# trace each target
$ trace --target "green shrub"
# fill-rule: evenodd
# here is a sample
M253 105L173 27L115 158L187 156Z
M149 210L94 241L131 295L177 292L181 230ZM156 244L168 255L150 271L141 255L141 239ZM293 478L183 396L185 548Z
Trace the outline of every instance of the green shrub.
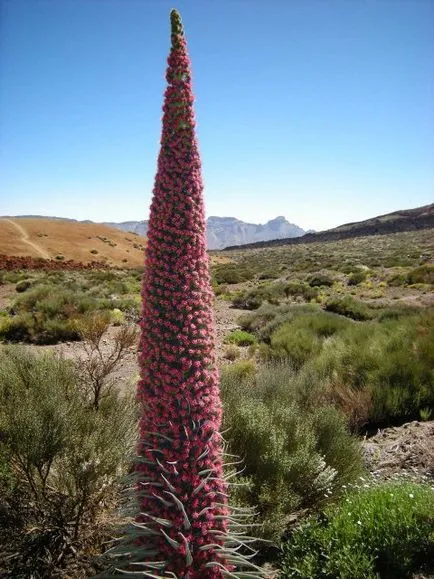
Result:
M119 326L125 323L125 316L123 312L118 308L114 308L110 313L111 321L114 326Z
M390 274L387 278L387 282L389 286L394 287L398 287L407 285L407 275L404 273L392 273L394 274Z
M290 323L286 323L273 333L271 337L271 352L272 356L277 358L288 357L295 369L299 369L309 359L314 356L317 356L321 349L321 340L312 332L307 328L296 328Z
M213 289L214 289L215 296L219 296L228 293L228 289L227 285L223 284L221 285L215 285Z
M310 286L313 287L330 287L333 285L334 281L331 277L325 274L321 273L317 273L310 276L310 277L308 281Z
M310 389L312 383L328 384L350 394L355 404L369 405L368 420L372 422L411 419L417 419L420 407L434 407L434 391L432 375L434 364L434 315L431 310L416 316L410 315L395 319L387 319L380 323L376 321L359 324L349 322L346 328L336 333L331 340L324 341L321 350L317 356L307 361L300 375L300 381L304 381L304 389ZM352 408L347 408L346 414L351 416ZM347 397L346 404L351 401Z
M254 335L248 332L241 330L235 330L228 335L223 342L231 344L235 344L239 346L248 346L256 343L257 339Z
M260 290L257 289L249 291L243 291L236 293L232 299L232 305L236 308L250 310L254 310L260 307L264 300L264 294Z
M405 304L397 304L393 306L383 307L376 311L375 312L377 321L382 322L388 320L397 320L407 316L416 315L420 313L420 308L416 306L416 307Z
M320 353L324 339L329 338L346 327L350 323L334 314L324 312L318 308L310 310L301 308L291 308L285 315L276 318L264 326L260 333L262 338L270 341L271 348L268 354L274 358L288 357L296 369L300 369L303 364Z
M285 294L288 298L290 296L303 298L305 301L309 302L317 297L319 292L318 287L313 287L305 282L298 280L292 280L287 283L285 290Z
M270 267L258 274L258 280L274 279L278 279L280 277L280 273L278 269L274 267Z
M249 309L251 310L259 308L263 302L266 302L277 305L281 299L285 298L285 292L286 284L283 282L276 282L274 283L268 283L262 284L250 290L239 292L241 293L236 294L232 300L233 305L241 309Z
M224 380L230 382L238 383L248 378L254 376L256 371L256 367L255 363L251 360L241 360L233 364L224 366L223 366L221 371L222 377L222 384Z
M367 271L365 270L359 270L353 272L349 275L348 284L350 286L356 286L365 281L367 277Z
M425 264L410 271L407 276L407 280L410 285L419 283L424 284L434 284L434 264Z
M359 321L368 320L373 318L373 314L369 306L349 296L346 296L342 298L334 298L325 303L325 310L339 314Z
M305 579L321 578L338 579L386 579L411 577L431 565L434 557L434 491L428 486L402 482L392 482L348 492L338 505L326 508L323 517L312 517L305 521L283 546L281 577Z
M373 420L383 420L393 418L417 418L420 408L427 407L434 407L434 383L433 378L434 358L434 310L430 310L417 316L408 316L399 322L395 321L384 322L381 326L384 338L377 365L370 374L370 379L373 384Z
M16 283L28 277L28 272L24 271L18 271L14 270L16 271L8 271L2 272L2 276L4 284L5 283Z
M15 288L16 292L21 293L22 293L28 290L32 285L32 281L30 280L22 280L17 283Z
M224 409L224 428L229 428L228 439L231 451L243 459L245 469L243 473L249 483L249 491L240 497L243 502L258 507L260 513L261 535L275 540L283 533L294 510L305 507L318 505L325 499L324 494L336 497L342 485L355 479L362 472L361 455L359 443L347 433L343 417L333 407L307 407L300 403L295 374L290 367L281 365L261 367L256 376L250 372L242 375L233 370L234 365L223 370L221 380Z
M11 577L50 577L56 568L62 567L66 556L74 552L83 541L90 544L95 540L91 534L102 522L103 505L115 490L120 475L126 470L135 441L136 409L132 399L120 396L114 391L102 401L97 412L79 385L79 380L72 363L48 354L38 357L19 347L5 347L0 352L0 501L6 508L6 519L2 521L0 536L4 555L11 554L7 569ZM1 456L8 456L10 468L8 473L1 465ZM4 485L4 478L13 476L13 485ZM5 571L0 562L0 575Z
M263 304L257 311L240 316L238 322L244 330L253 332L262 340L269 341L272 332L285 322L288 322L308 312L313 313L318 313L322 310L316 305L298 304L281 304L277 306L270 304Z
M139 293L140 282L134 277L121 279L118 272L90 272L85 275L81 273L67 274L57 272L42 275L30 289L18 296L10 307L11 319L0 326L0 339L12 342L22 341L40 344L52 344L62 341L80 339L74 327L74 321L91 312L102 310L117 310L121 312L114 321L119 324L121 317L131 321L137 321L139 317L140 302ZM136 291L136 296L129 297L130 291Z
M299 374L298 378L303 390L337 405L346 415L353 428L369 423L417 419L421 408L434 408L434 384L432 370L434 366L434 312L432 308L424 310L407 306L397 306L382 308L369 308L369 314L373 319L361 323L331 312L324 311L317 305L279 305L263 304L257 311L242 315L238 320L243 329L254 334L259 340L258 352L263 360L286 360Z
M215 283L220 284L234 284L239 283L253 279L255 273L246 266L242 266L238 264L228 263L230 264L220 264L214 267L212 271Z

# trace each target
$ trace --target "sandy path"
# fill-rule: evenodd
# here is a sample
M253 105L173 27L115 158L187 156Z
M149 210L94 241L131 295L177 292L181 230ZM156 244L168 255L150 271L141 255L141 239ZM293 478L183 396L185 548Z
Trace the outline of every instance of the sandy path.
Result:
M50 254L46 252L43 248L31 241L30 241L28 233L23 227L14 221L10 219L5 218L4 220L12 224L17 230L20 234L22 241L34 249L38 253L40 257L47 259L51 258Z

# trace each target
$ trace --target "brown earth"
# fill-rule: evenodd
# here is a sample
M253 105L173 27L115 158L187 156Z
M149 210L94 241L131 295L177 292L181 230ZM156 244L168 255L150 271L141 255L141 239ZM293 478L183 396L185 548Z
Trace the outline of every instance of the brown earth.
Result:
M135 267L142 266L144 261L144 248L147 240L143 237L121 231L101 224L87 223L40 218L0 218L0 253L9 256L28 257L47 259L54 259L58 256L64 256L57 261L70 260L87 264L93 261L103 262L110 266Z
M367 466L374 476L383 479L389 479L398 474L422 481L434 481L434 421L420 422L414 421L398 427L391 427L380 430L373 436L363 441Z

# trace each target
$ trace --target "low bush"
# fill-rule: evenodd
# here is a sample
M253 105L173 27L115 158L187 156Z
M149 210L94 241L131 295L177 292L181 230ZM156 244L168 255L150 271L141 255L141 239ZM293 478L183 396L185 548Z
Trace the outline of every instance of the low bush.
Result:
M288 297L298 297L304 299L307 303L317 298L319 292L318 287L315 286L313 287L307 283L299 280L292 280L287 283L285 290L285 295Z
M283 282L276 282L274 283L264 283L250 290L245 290L235 295L232 301L233 306L242 309L248 309L253 310L258 308L265 302L277 305L286 296L285 292L286 284Z
M262 330L261 335L265 338L269 338L270 345L269 358L288 358L293 365L295 369L300 369L305 362L319 355L325 340L346 328L349 322L334 314L324 312L318 308L313 311L292 308L283 318L278 318L272 323L268 323Z
M223 357L228 360L233 361L240 357L240 349L235 346L229 346L224 350Z
M255 272L248 268L248 266L231 263L226 264L221 264L217 265L212 268L213 279L216 284L234 284L239 283L253 279Z
M7 468L0 465L0 481L1 503L7 507L2 512L1 539L7 570L0 564L0 573L8 571L7 577L51 577L84 547L89 552L94 544L103 540L101 529L104 506L116 490L120 475L125 471L134 448L137 416L134 402L128 397L121 397L113 391L103 399L97 411L79 386L78 377L72 363L48 354L38 357L17 346L3 348L0 353L0 456L7 456Z
M388 275L387 278L387 282L389 286L394 287L398 287L407 285L407 276L404 272L400 272L398 273L393 273Z
M361 321L372 319L374 315L371 310L366 304L347 295L342 298L333 298L326 302L325 307L325 311L333 312L345 316L354 320Z
M228 334L224 340L225 343L238 345L239 346L248 346L256 343L258 339L254 335L248 332L241 330L236 330Z
M321 349L322 345L320 338L307 328L301 327L294 327L295 323L286 323L278 328L271 336L271 348L269 351L269 356L275 358L288 358L293 366L296 370L300 369L307 360L318 355Z
M227 285L223 284L221 285L214 285L214 293L216 297L219 296L223 295L227 293L228 293L228 289Z
M325 274L321 273L316 273L309 277L308 281L310 286L313 287L330 287L333 285L334 281L331 277Z
M405 304L397 304L393 306L383 307L375 311L376 319L380 322L388 320L396 320L408 316L412 316L420 314L420 309L421 308Z
M233 307L241 309L252 310L258 309L264 301L264 296L263 292L256 290L238 292L233 296L231 300Z
M363 282L367 279L367 271L365 270L358 270L351 273L350 274L348 280L348 285L351 286L356 286Z
M283 304L276 307L266 303L257 310L239 317L241 327L257 336L259 343L258 351L263 360L282 360L291 365L299 374L298 378L305 393L314 392L316 396L337 406L347 417L352 429L361 428L363 424L418 419L420 408L434 409L434 391L432 375L434 364L434 309L421 310L410 306L369 307L369 320L359 323L347 317L323 310L317 305L305 305Z
M416 419L421 408L434 408L434 390L432 378L432 369L434 365L434 314L432 310L415 315L410 315L395 319L368 322L364 324L349 323L345 329L335 334L331 340L324 341L321 350L317 356L307 361L300 374L300 380L305 382L305 389L310 389L312 383L319 382L327 386L329 392L336 395L334 402L341 400L342 406L349 418L360 424L364 422L385 422ZM353 411L348 405L352 399L354 403Z
M296 509L319 506L325 499L325 495L335 497L340 491L342 484L353 481L362 472L362 462L359 442L348 434L343 417L337 410L329 406L309 406L301 403L294 373L289 366L262 366L257 373L245 372L241 376L236 367L241 363L237 363L222 370L221 388L224 407L224 427L229 429L227 437L231 451L243 460L243 476L249 487L239 490L238 500L245 504L258 507L262 537L277 540L285 530L291 515Z
M285 304L275 305L267 304L263 304L260 308L255 311L244 314L238 318L238 322L243 329L256 333L260 339L266 340L263 329L270 324L275 324L274 329L284 322L292 320L294 316L301 315L302 312L316 312L320 311L318 306L313 305ZM268 338L271 333L267 332Z
M9 342L29 342L39 344L52 344L63 341L80 339L75 327L75 321L93 311L117 311L113 319L114 323L121 324L125 319L129 322L137 321L139 317L140 303L139 289L140 285L140 273L121 276L118 272L104 272L93 271L72 275L66 272L56 272L39 274L32 282L32 286L18 296L9 308L10 318L8 322L2 322L0 329L0 339ZM18 284L25 284L28 280L21 280Z
M15 270L13 271L6 271L2 272L2 275L3 283L16 283L28 277L28 272L24 271Z
M305 521L283 546L281 578L316 579L373 579L412 578L417 572L433 571L434 551L434 492L429 486L402 482L391 482L368 488L353 489L344 496L338 505L327 507L321 517L312 517Z
M271 267L266 269L258 274L258 280L274 279L278 279L281 275L279 269L276 267Z
M429 284L434 285L434 264L425 264L410 271L407 276L407 281L410 285L419 283L424 284Z
M22 280L17 283L15 288L16 292L21 293L22 293L28 290L32 285L32 281L27 279L26 280Z
M222 373L228 381L236 382L240 382L246 379L254 377L256 373L256 364L251 360L240 360L233 364L229 365L223 366Z

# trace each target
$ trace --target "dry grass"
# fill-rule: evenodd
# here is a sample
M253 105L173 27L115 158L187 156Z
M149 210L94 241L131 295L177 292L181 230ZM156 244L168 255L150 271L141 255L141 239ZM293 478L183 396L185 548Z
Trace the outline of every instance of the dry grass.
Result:
M62 256L66 260L70 259L87 263L91 261L106 261L108 265L113 265L125 267L137 267L143 265L146 239L137 235L128 233L100 224L93 224L38 218L13 218L9 220L2 217L0 221L0 253L13 256L48 257L54 259L58 256Z

